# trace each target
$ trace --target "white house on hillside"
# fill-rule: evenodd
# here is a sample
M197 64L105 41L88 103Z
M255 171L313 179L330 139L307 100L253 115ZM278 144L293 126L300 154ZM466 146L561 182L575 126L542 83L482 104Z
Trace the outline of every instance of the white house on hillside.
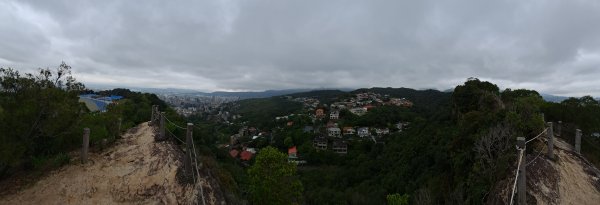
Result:
M331 111L330 115L330 119L332 120L336 120L339 119L339 111L335 110L336 111Z
M370 136L369 128L367 127L361 127L360 129L359 127L357 134L361 137L366 137Z
M327 129L328 131L328 135L331 137L339 137L341 136L341 132L340 128L336 127L332 127Z

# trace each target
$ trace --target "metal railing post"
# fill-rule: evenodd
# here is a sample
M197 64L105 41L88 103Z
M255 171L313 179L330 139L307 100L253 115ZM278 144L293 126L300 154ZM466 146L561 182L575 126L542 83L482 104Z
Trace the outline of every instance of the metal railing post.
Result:
M83 164L85 164L87 161L88 157L89 143L90 133L90 129L88 128L84 128L83 141L81 153L81 159Z
M187 123L186 143L186 153L184 159L185 171L188 177L190 177L193 175L192 164L192 160L193 160L191 156L193 152L191 143L192 145L193 127L193 123Z
M522 157L523 157L522 161L519 165L518 170L519 173L517 181L517 204L522 205L526 205L526 166L525 162L526 156L524 151L526 147L525 146L526 142L524 137L517 137L517 146L521 149L522 149L524 153Z
M553 160L554 159L553 148L554 133L553 132L553 124L552 122L548 122L548 128L549 126L547 133L548 140L547 145L548 147L547 152L547 156L548 158Z
M575 144L575 152L579 154L581 154L581 143L582 131L580 129L576 129Z

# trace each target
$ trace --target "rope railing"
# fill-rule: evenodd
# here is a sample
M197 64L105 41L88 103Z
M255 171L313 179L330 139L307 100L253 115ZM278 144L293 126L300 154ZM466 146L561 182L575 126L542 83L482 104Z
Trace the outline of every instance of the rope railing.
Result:
M539 151L536 157L525 165L526 166L530 165L532 163L536 160L537 160L538 157L542 155L541 154L545 151ZM543 143L542 139L540 137L539 141Z
M180 139L174 134L169 130L168 129L164 129L175 139L176 139L183 144L187 144L182 140Z
M162 115L168 122L174 126L184 130L188 129L186 128L185 128L176 124L177 123L174 123L164 115Z
M163 114L153 109L152 121L157 120L162 117L167 121L161 120L156 124L152 124L159 126L159 130L164 130L159 133L160 137L159 139L165 139L164 134L168 133L171 137L177 140L186 146L185 152L189 157L189 164L193 166L191 172L191 173L187 170L185 171L191 174L193 181L200 187L199 194L201 198L203 205L207 204L206 203L202 184L198 183L200 180L201 179L200 174L198 160L198 156L196 152L194 140L192 134L193 129L188 129L178 125L170 120ZM183 130L187 130L187 135L188 139L192 142L188 143L181 139L165 126L165 123L169 123L175 127ZM201 130L198 126L193 126L194 127ZM186 165L186 169L190 166ZM188 160L183 163L188 163ZM189 123L188 126L191 126ZM184 151L183 149L180 150Z
M526 144L532 141L541 136L547 132L549 128L547 128L545 129L535 137L527 141L526 140Z
M198 159L195 147L195 144L192 136L192 149L194 156L193 160L194 162L196 172L198 180L200 179L200 174L198 166ZM205 205L205 202L203 188L202 184L200 184L200 189L202 200L203 205Z
M513 184L512 191L510 199L510 205L512 205L514 201L514 197L516 193L516 188L519 175L519 169L516 169L515 174L515 179ZM523 157L525 149L522 149L518 148L519 152L519 158L518 162L517 167L520 167L522 162Z

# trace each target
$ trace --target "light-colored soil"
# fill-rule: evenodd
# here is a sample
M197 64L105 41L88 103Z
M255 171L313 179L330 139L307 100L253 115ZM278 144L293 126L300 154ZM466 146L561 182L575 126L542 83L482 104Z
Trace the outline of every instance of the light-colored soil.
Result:
M571 151L572 147L560 139L555 138L555 146L554 151L556 160L550 160L542 155L527 167L528 189L528 194L534 197L537 204L555 204L592 205L600 204L600 190L595 186L600 182L597 175L592 170L593 168L582 160ZM545 149L537 149L545 153ZM531 203L529 199L527 203Z
M198 188L194 185L183 186L178 183L176 177L178 168L182 164L172 144L166 143L155 143L151 127L144 123L131 130L114 146L99 154L91 154L89 162L83 165L76 161L50 174L33 185L15 194L7 195L0 199L0 204L196 204L198 196Z
M558 162L558 169L560 173L559 188L560 197L558 202L561 204L586 205L584 204L595 205L600 204L600 193L593 184L599 179L584 170L584 163L575 156L563 150L558 150L559 161Z

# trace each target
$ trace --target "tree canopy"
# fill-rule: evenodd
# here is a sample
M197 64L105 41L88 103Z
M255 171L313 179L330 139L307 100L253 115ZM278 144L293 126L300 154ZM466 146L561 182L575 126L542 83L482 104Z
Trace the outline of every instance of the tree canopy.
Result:
M287 156L276 149L272 147L266 147L260 151L253 166L247 171L250 179L250 198L253 204L269 204L273 205L294 204L301 204L302 200L302 192L303 190L301 182L296 177L296 165L292 163L287 163Z

